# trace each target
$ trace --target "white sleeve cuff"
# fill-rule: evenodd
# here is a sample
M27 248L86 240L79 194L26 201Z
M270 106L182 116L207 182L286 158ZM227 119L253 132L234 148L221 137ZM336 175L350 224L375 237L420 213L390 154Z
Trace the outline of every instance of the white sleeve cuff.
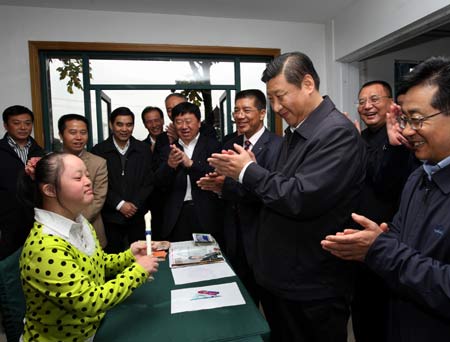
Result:
M122 202L121 200L117 206L116 205L116 210L119 211L120 211L121 208L125 202L123 199Z
M251 163L253 163L253 161L249 161L249 162L246 163L248 164L245 164L240 173L238 178L238 182L242 184L243 182L244 175L246 170Z

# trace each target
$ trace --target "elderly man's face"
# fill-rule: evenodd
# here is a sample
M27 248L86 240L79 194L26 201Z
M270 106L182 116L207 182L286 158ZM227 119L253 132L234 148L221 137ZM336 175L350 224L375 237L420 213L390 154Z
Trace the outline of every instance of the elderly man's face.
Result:
M414 131L408 123L402 133L410 142L413 147L414 153L418 159L425 160L436 163L442 160L450 155L450 118L449 113L443 113L422 121L422 127ZM402 106L402 111L408 118L413 119L423 118L441 112L430 104L434 94L437 90L437 86L419 85L409 89L404 98Z
M164 120L165 119L161 118L160 114L157 110L153 110L148 112L144 115L144 124L149 133L154 140L157 136L162 133L163 130Z
M389 96L384 87L380 84L374 84L363 88L360 92L358 99L359 103L358 108L358 112L361 118L367 126L371 129L375 130L385 125L386 119L386 114L389 110L392 100Z

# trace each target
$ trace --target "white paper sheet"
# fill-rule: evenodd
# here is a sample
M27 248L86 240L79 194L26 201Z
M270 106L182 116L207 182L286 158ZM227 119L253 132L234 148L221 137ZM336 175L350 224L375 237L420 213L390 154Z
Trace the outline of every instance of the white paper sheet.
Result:
M216 263L201 265L190 266L181 268L173 268L171 269L175 284L177 285L196 282L222 278L235 276L235 274L229 265L225 262L219 262L221 263Z
M171 291L171 314L189 311L194 311L210 309L229 306L244 305L245 301L235 281L230 283L183 289L175 290ZM207 292L219 292L214 295L203 295L198 291Z

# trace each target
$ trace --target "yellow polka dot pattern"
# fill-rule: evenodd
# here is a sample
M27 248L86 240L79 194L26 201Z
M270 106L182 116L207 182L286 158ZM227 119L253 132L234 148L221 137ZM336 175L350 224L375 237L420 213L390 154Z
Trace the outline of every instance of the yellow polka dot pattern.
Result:
M122 301L131 294L133 290L145 282L148 276L145 270L137 264L130 250L117 254L105 254L96 239L96 249L92 256L88 256L62 238L42 233L42 224L36 222L25 243L20 260L20 270L23 290L26 300L26 321L24 331L24 341L84 341L95 333L106 311ZM105 283L105 278L111 279Z

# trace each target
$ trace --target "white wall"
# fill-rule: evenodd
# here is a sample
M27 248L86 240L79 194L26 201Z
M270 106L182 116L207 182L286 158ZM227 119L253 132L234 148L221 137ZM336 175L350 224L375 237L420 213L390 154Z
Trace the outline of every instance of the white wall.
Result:
M450 56L450 37L440 39L436 40L393 52L367 60L362 62L364 71L362 77L362 82L378 79L384 80L388 82L394 87L394 66L395 60L407 60L420 61L432 56Z
M328 92L332 95L337 107L345 111L355 112L353 103L360 86L359 78L358 57L368 56L372 53L381 51L380 48L386 45L392 46L404 40L443 23L443 19L447 18L450 14L450 5L448 0L434 0L430 1L416 0L360 0L355 2L328 22L325 29L326 39L326 75L329 86ZM351 63L342 63L337 61L353 62ZM356 114L351 115L356 118Z
M31 100L28 55L28 40L136 43L229 46L271 48L280 48L282 52L301 50L312 58L319 74L323 78L322 89L326 91L325 62L325 26L320 24L214 18L172 15L129 13L22 7L0 6L0 78L2 82L2 90L0 94L0 109L16 103L31 107Z
M430 1L418 0L361 0L356 2L351 6L334 18L335 36L336 58L340 59L351 53L388 35L434 12L449 6L449 0L434 0Z

